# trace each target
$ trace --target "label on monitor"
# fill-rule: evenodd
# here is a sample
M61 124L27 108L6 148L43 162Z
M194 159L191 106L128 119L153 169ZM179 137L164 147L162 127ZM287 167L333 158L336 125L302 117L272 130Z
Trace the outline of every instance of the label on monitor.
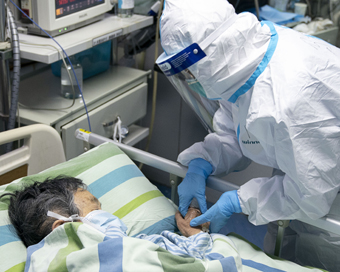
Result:
M92 40L92 46L96 46L97 45L113 39L122 35L123 31L124 30L120 29L119 30L112 32L96 38Z

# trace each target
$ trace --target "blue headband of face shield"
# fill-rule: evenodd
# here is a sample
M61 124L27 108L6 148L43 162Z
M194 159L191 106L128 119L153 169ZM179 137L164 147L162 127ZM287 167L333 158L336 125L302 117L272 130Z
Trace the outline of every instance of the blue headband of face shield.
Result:
M224 32L236 21L238 15L233 14L229 19L225 21L213 32L204 40L200 44L194 43L187 47L181 51L175 54L168 56L164 53L158 58L156 62L159 67L166 76L169 77L173 76L182 72L186 80L190 86L195 91L197 90L200 95L207 97L205 92L202 86L195 77L190 71L189 67L206 57L204 50L220 36Z
M206 54L204 51L207 47L233 24L237 18L236 14L234 14L218 28L212 33L200 44L194 43L178 53L168 56L164 53L158 58L156 62L160 68L187 104L192 108L199 118L203 125L209 132L213 132L213 117L216 111L219 107L218 98L213 97L209 97L203 86L195 75L190 71L190 67L204 58Z
M165 53L164 53L158 58L156 62L160 68L166 76L171 76L179 73L186 70L191 66L199 61L206 56L206 55L199 45L196 43L194 43L189 46L178 53L167 57Z

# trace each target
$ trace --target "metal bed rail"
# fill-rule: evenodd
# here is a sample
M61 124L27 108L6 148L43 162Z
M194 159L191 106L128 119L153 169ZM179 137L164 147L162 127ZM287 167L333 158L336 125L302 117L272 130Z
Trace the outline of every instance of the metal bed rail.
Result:
M112 140L94 133L81 129L77 129L75 133L76 138L84 141L85 151L91 145L97 146L106 142L111 142L115 144L133 160L137 161L150 166L169 173L178 177L184 178L188 168L183 166L178 163L141 150ZM300 220L301 221L336 234L340 236L340 218L334 218L334 216L325 216L315 220L310 219ZM239 189L239 186L219 178L212 176L207 179L207 187L222 192ZM289 225L289 220L278 220L278 235L276 240L275 253L276 256L280 256L285 228ZM172 178L171 187L172 195L171 193L171 198L176 204L175 198L175 194L177 191L178 182L176 178Z
M179 177L184 178L188 168L183 166L178 163L141 150L112 140L94 133L86 131L82 129L77 129L75 133L76 138L77 138L95 146L99 145L106 142L111 142L116 145L132 159L134 160L153 167L168 173L173 174ZM231 190L235 190L239 189L239 186L229 182L213 176L210 176L207 181L207 187L222 192Z

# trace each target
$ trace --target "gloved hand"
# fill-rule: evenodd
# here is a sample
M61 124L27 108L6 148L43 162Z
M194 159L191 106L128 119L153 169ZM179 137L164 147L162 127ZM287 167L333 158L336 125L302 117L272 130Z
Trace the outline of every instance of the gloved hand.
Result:
M206 222L210 222L210 229L211 233L218 233L221 229L227 222L230 217L233 213L238 213L242 212L237 192L237 190L232 190L234 191L229 191L222 194L218 201L205 213L200 216L195 218L190 222L190 226L195 227L200 225Z
M193 198L197 199L200 209L202 213L207 211L207 207L206 203L205 194L206 181L207 177L211 174L212 170L212 165L204 159L198 158L191 161L188 166L188 170L184 179L178 187L179 201L179 210L183 217L185 217L189 206Z

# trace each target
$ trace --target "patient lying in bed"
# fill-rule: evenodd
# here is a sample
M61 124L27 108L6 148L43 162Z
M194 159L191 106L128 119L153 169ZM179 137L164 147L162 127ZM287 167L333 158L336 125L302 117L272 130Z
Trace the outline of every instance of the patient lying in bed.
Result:
M197 271L213 272L226 271L298 271L304 272L321 271L317 269L303 267L288 261L273 259L237 235L208 234L200 229L190 227L189 223L192 218L183 218L178 212L175 216L178 227L183 236L167 231L151 235L140 234L135 237L126 236L126 226L120 219L100 209L102 204L86 189L86 185L81 180L69 177L59 177L55 179L49 179L42 183L36 182L22 190L6 194L11 196L8 212L11 222L20 238L28 248L25 267L25 271L123 271L174 271L178 272ZM198 215L196 210L192 209L188 213L193 217Z
M86 190L86 186L81 180L70 177L56 177L58 178L46 180L44 183L36 182L20 191L16 191L12 195L8 212L10 217L11 222L15 228L18 235L27 247L38 243L54 230L65 223L82 221L83 223L88 224L111 238L127 237L127 227L119 218L107 212L101 210L101 203L90 192ZM159 235L155 234L153 235L139 234L135 238L147 240L170 252L175 255L182 256L189 256L200 259L203 259L211 252L213 243L211 236L207 232L203 232L201 228L194 228L190 227L190 220L199 215L200 211L194 208L190 208L184 219L178 211L175 216L178 228L183 236L174 233L169 231L164 231Z

